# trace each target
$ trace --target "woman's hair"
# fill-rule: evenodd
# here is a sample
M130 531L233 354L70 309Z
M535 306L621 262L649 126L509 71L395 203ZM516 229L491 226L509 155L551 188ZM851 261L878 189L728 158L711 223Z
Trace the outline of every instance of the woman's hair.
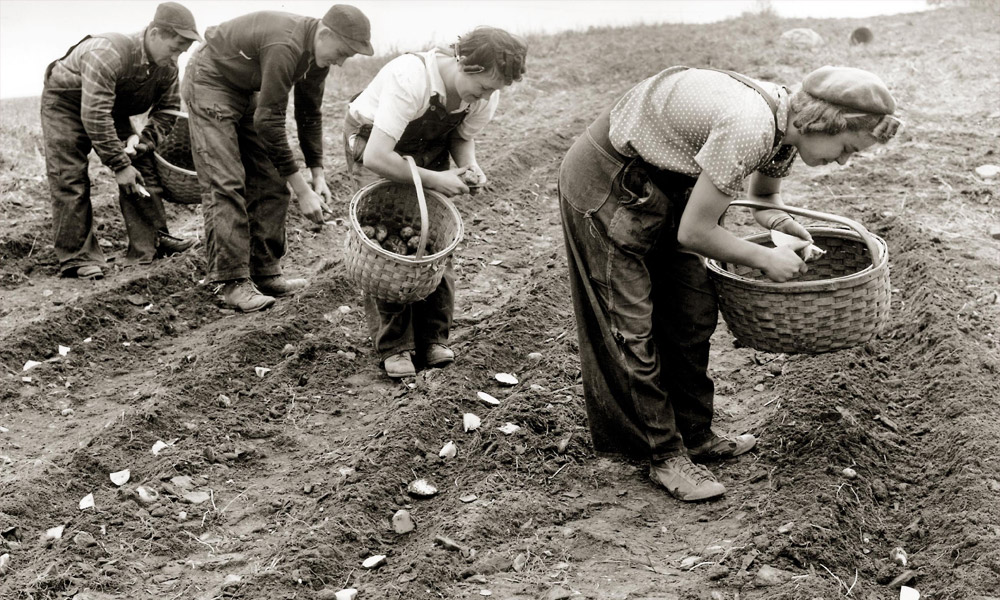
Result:
M885 143L894 136L901 122L891 115L861 113L827 102L799 89L790 97L790 106L795 115L792 124L803 134L817 134L836 135L845 131L865 131L871 133L879 143Z
M480 26L462 36L451 47L466 73L490 72L503 79L506 85L521 79L525 69L527 45L524 40L501 29L487 26Z

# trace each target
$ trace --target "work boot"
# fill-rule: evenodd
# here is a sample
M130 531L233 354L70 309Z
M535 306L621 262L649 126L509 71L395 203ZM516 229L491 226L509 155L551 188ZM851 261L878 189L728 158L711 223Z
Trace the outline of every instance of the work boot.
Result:
M274 297L280 297L292 294L308 287L308 280L301 278L290 279L286 278L282 275L274 275L272 276L264 276L254 277L253 280L260 291Z
M424 354L425 364L429 367L435 367L444 366L453 362L455 358L454 352L447 346L435 343L429 345L426 349Z
M689 455L693 461L703 462L726 459L741 455L752 449L756 444L756 438L751 434L745 434L733 437L727 436L720 436L713 433L711 438L702 444L688 449Z
M102 279L104 275L102 269L96 265L85 265L68 269L63 273L63 277L75 277L79 279Z
M693 463L687 455L680 455L666 460L653 462L650 466L650 478L655 482L665 487L670 494L681 501L691 502L715 498L721 496L726 492L725 488L708 469L703 466Z
M392 378L412 377L416 375L415 369L411 359L409 351L404 351L386 358L384 361L384 367L387 375Z
M274 297L262 294L249 279L240 279L227 282L223 286L221 290L225 304L242 312L254 312L271 307L276 302Z
M191 238L182 238L163 233L158 233L157 248L156 253L157 257L165 257L181 253L189 249L196 244L196 240Z

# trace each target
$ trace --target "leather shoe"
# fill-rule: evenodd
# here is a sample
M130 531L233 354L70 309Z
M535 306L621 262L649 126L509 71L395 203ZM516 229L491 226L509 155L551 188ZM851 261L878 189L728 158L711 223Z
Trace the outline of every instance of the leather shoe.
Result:
M705 500L721 496L725 493L726 489L706 467L693 463L687 455L680 455L666 460L653 462L650 467L650 478L655 482L663 486L673 496L681 501L690 502Z
M309 286L308 280L301 278L290 279L286 278L282 275L255 277L252 279L260 291L274 297L282 297L302 290Z
M69 277L75 277L79 279L102 279L104 275L102 269L96 265L84 265L65 271L62 275Z
M174 254L179 254L191 248L196 243L196 239L186 238L182 238L162 233L158 235L157 250L157 257L163 257L170 256Z
M225 303L229 306L242 312L255 312L272 306L276 302L273 297L262 294L250 280L246 279L228 281L221 289Z
M455 357L454 353L451 349L444 345L435 343L428 346L424 354L425 364L429 367L437 367L447 365L454 361Z
M409 351L404 351L386 358L384 361L384 367L387 375L392 378L412 377L416 375L415 369L411 359Z
M705 442L688 450L690 459L701 462L731 458L742 455L755 447L757 439L751 434L745 434L733 437L727 436L719 436L713 433L711 437Z

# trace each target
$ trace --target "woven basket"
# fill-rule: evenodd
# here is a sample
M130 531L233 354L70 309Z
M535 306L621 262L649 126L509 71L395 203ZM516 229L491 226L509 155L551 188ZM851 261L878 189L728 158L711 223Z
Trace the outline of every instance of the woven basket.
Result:
M463 237L463 223L459 212L448 199L434 191L424 191L413 159L406 155L414 180L414 185L406 185L386 180L379 180L360 189L352 198L349 210L350 231L345 244L345 265L348 278L360 287L365 293L387 302L409 303L424 299L438 287L443 276L447 260ZM361 226L382 223L392 231L406 225L415 226L419 221L420 243L414 256L402 256L384 249L364 235Z
M188 116L185 112L169 110L161 111L178 117L173 129L154 152L157 170L166 193L162 196L164 200L182 204L201 204L201 191L191 151Z
M871 234L857 222L838 216L790 207L783 207L789 213L839 224L845 227L807 227L816 245L826 251L825 255L808 263L808 272L792 281L780 283L769 280L760 270L708 259L708 272L715 285L723 318L736 339L745 346L768 352L795 353L820 353L862 345L874 337L887 321L890 304L890 290L887 246L883 240ZM745 240L773 248L768 233L752 235ZM762 209L774 208L770 205L747 201L737 201L730 205Z

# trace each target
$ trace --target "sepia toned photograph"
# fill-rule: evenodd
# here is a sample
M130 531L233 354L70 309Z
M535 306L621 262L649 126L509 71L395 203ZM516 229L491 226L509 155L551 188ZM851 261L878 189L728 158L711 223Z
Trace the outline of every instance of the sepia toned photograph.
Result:
M0 0L0 600L1000 600L1000 0L32 0Z

